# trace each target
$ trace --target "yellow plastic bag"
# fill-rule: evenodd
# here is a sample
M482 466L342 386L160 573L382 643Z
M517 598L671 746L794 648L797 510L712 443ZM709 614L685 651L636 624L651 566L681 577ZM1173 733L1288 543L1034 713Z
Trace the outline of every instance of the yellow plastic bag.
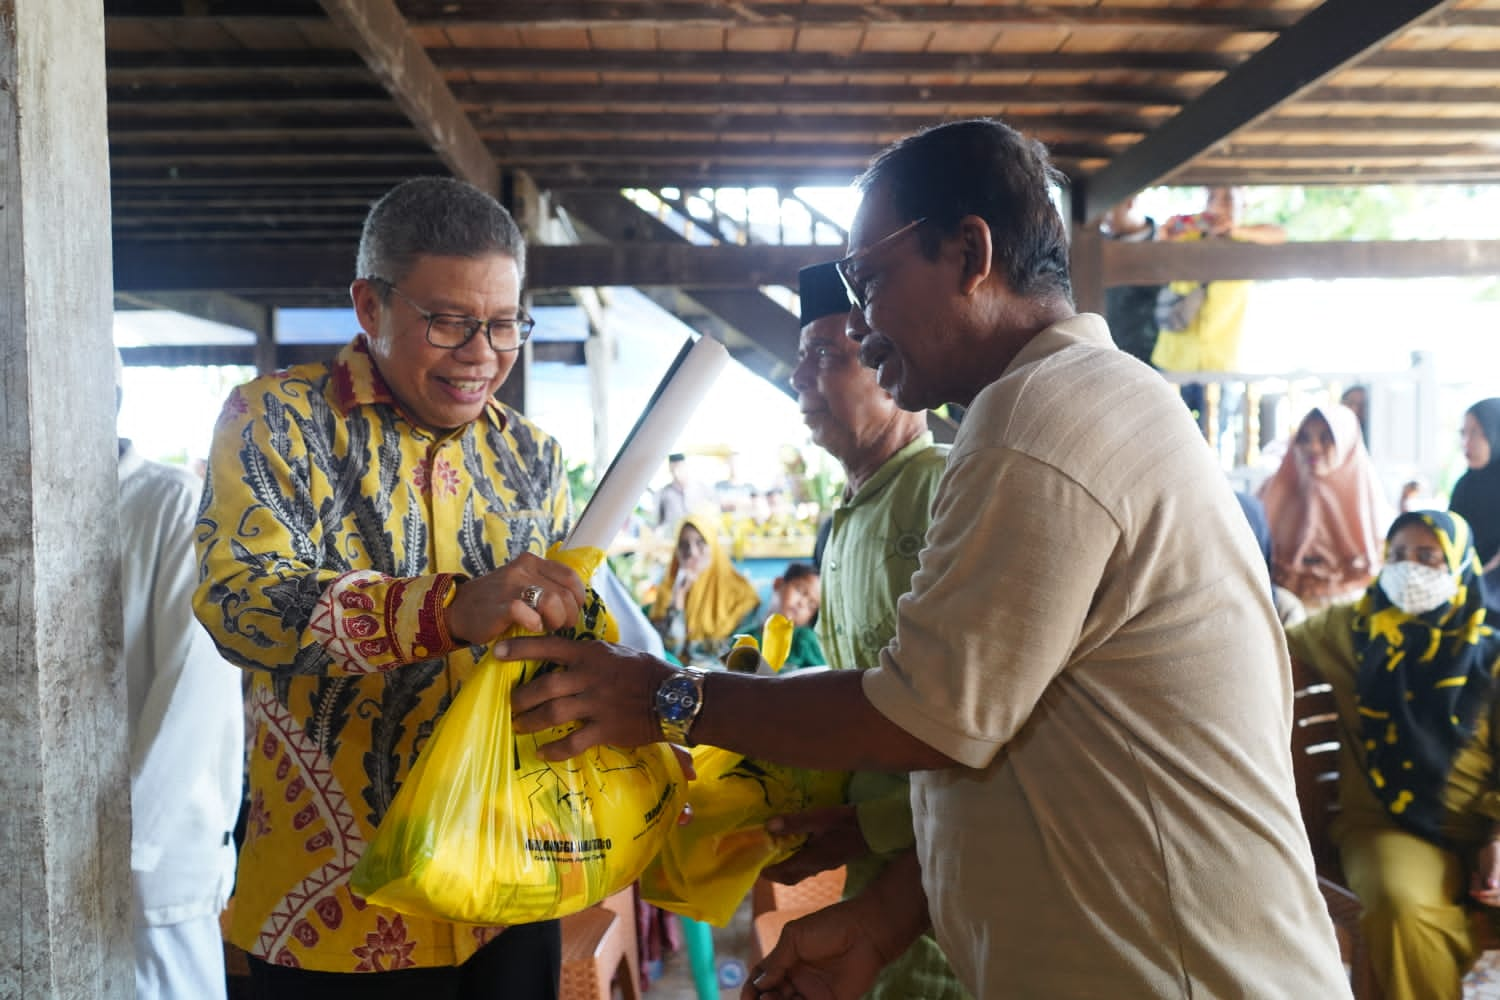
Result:
M563 736L572 726L523 736L513 733L510 715L511 688L557 666L553 664L504 662L486 657L456 695L350 876L353 890L371 902L405 912L466 924L507 925L553 918L581 910L632 883L655 854L683 807L686 783L680 765L667 745L656 744L630 750L604 745L566 762L540 760L536 748ZM619 632L597 595L591 591L578 628L558 634L615 640ZM603 556L595 549L557 551L548 557L571 566L587 581Z
M764 828L771 817L843 803L849 775L844 772L813 771L769 763L716 747L698 746L691 751L696 776L689 785L687 797L692 807L692 821L669 829L662 850L639 877L642 899L673 912L719 926L726 926L764 867L787 858L801 846L802 839L775 841ZM765 657L773 670L779 670L789 648L790 622L773 615L765 629Z

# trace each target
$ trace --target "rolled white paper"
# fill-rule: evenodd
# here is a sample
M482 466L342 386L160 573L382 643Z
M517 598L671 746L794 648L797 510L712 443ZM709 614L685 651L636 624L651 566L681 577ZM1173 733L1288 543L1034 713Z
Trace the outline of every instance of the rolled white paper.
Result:
M730 357L723 345L707 335L684 347L672 364L580 516L568 540L568 547L586 546L604 549L614 538L670 452L681 431L708 392Z

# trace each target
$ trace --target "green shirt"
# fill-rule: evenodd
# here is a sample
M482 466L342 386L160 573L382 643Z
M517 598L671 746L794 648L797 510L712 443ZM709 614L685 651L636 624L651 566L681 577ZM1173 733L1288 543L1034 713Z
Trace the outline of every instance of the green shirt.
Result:
M829 666L835 669L865 669L879 664L878 653L895 636L897 600L909 590L931 518L932 502L946 465L947 447L934 445L931 434L923 434L891 457L836 510L821 567L821 605L816 629ZM846 895L856 895L885 865L891 856L914 845L908 775L862 772L851 777L848 799L855 804L861 831L873 854L849 865ZM925 934L885 970L866 997L956 1000L967 997L933 938Z

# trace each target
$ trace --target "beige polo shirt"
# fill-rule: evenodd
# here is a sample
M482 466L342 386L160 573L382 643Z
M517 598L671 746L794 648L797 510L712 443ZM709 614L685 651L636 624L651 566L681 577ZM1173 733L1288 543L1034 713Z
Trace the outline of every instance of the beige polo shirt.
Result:
M1153 371L1113 347L1101 318L1082 314L1042 332L974 402L963 421L934 505L934 518L910 593L900 601L896 637L863 683L877 710L965 766L913 775L913 806L924 881L938 940L977 998L1172 997L1338 998L1350 995L1297 810L1289 751L1291 703L1288 658L1258 549L1224 475L1175 391Z

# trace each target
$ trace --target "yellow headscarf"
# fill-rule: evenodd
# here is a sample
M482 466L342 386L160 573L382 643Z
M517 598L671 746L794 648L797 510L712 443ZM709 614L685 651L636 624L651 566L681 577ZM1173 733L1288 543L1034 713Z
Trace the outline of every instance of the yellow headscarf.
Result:
M729 638L734 630L759 603L759 597L753 585L735 569L719 544L717 528L705 517L691 515L683 519L676 536L680 539L682 528L691 525L706 540L711 556L710 564L691 584L684 602L684 620L687 641L721 641ZM673 586L680 568L676 547L653 606L651 617L657 620L666 616L671 606Z

